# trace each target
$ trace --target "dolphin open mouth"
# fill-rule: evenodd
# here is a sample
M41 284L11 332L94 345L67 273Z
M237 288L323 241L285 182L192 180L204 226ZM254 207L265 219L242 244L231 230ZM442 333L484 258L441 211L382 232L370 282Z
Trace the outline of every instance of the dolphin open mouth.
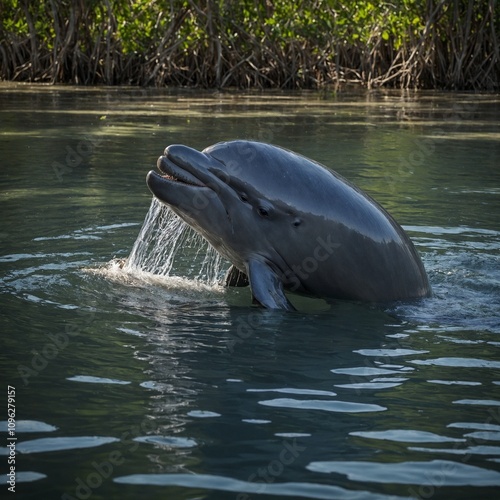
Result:
M172 160L167 154L158 158L157 165L158 168L162 174L161 176L155 172L149 172L152 174L174 184L183 184L198 187L206 187L206 185L199 179L191 173L187 171L180 165Z
M156 197L167 204L175 204L180 202L181 197L192 196L200 190L210 190L220 195L224 183L222 177L221 162L204 153L183 145L170 145L165 150L163 155L158 158L157 165L160 172L150 171L147 176L147 183L149 188Z

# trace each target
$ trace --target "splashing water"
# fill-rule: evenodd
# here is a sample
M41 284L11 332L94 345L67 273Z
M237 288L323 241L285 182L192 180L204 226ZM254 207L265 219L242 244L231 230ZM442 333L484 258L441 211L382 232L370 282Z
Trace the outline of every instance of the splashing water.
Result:
M123 265L123 270L133 273L149 273L165 277L175 276L179 272L185 277L190 278L211 286L219 283L226 268L226 263L220 255L208 242L181 219L169 208L153 198L141 229L129 256ZM178 252L181 248L186 251Z

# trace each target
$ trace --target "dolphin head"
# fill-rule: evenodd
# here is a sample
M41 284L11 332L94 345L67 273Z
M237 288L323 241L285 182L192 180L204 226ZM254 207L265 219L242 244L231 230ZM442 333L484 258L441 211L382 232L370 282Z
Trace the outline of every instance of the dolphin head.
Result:
M170 145L158 160L157 165L161 174L154 171L148 172L147 183L154 196L167 205L187 223L206 238L218 251L240 270L246 272L248 260L257 258L275 267L277 272L283 274L288 269L283 255L294 251L290 232L298 233L303 228L304 218L296 196L308 191L308 179L301 169L294 169L293 159L297 157L286 150L261 143L245 141L232 141L214 145L201 152L183 145ZM303 179L293 178L301 171Z

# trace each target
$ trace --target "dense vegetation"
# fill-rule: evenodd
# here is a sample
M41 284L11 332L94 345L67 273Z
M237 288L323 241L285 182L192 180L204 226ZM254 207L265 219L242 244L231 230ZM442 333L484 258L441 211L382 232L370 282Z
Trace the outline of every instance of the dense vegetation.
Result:
M500 22L500 3L496 0L313 0L307 1L265 0L1 0L0 5L0 79L21 81L87 84L171 85L184 86L258 88L318 88L325 85L358 82L368 87L387 86L406 88L431 88L492 90L500 88L500 44L497 30Z

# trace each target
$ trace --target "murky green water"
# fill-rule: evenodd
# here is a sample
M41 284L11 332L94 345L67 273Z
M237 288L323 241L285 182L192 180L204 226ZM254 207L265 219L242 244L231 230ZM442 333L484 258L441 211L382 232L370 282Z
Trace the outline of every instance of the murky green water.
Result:
M1 374L3 397L1 470L4 475L15 458L16 492L20 498L66 499L155 498L182 499L317 498L336 499L405 497L450 499L497 498L500 482L500 98L470 94L244 94L5 86L0 87L0 242ZM408 231L422 255L436 296L417 305L396 305L387 311L341 302L328 309L322 301L294 299L301 309L297 314L252 309L248 291L202 287L192 281L143 281L108 271L110 260L128 256L152 201L144 179L167 144L181 143L200 149L219 140L250 138L282 145L330 166L378 199ZM7 386L15 387L15 436L8 436ZM177 276L187 275L194 249L188 248L175 269ZM6 444L16 443L13 455Z

